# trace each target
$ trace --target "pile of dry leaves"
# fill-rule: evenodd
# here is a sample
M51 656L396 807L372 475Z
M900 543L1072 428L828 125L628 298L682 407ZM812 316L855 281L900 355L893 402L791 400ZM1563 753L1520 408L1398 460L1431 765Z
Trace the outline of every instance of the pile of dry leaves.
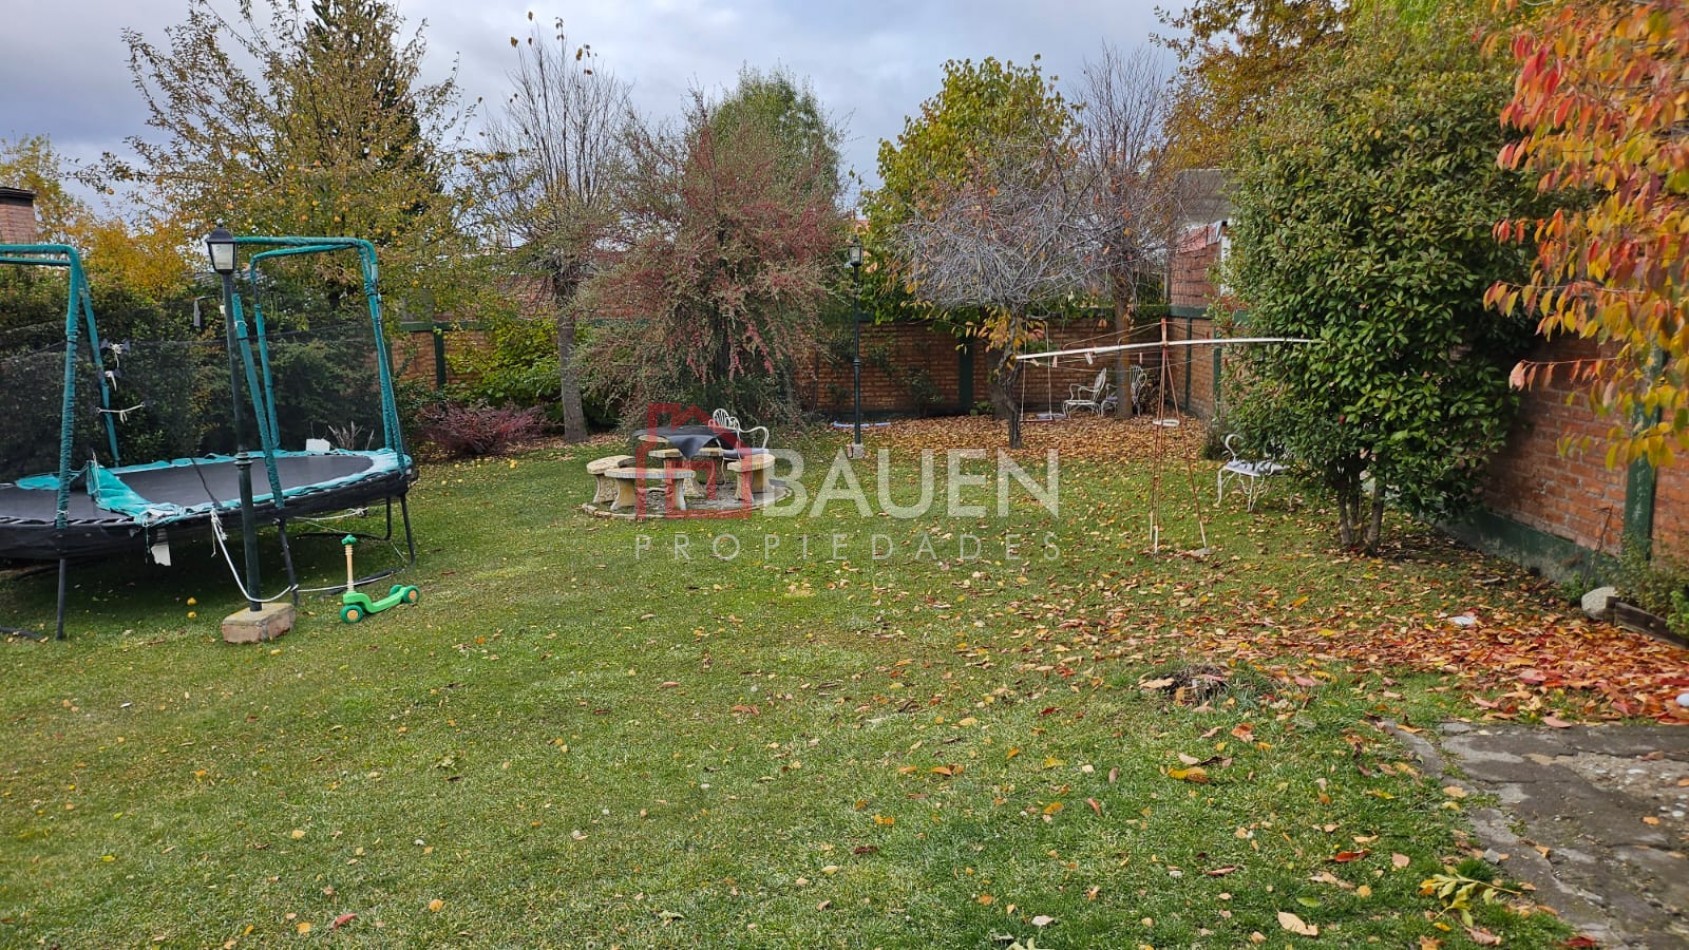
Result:
M1024 447L1021 451L1039 456L1053 448L1065 459L1182 459L1199 457L1207 436L1203 423L1190 417L1179 417L1177 425L1159 425L1147 414L1124 419L1102 418L1087 415L1048 422L1024 422L1022 428ZM870 449L885 446L895 450L915 452L925 449L940 451L953 448L1007 449L1008 423L985 415L897 421L865 431L864 439Z

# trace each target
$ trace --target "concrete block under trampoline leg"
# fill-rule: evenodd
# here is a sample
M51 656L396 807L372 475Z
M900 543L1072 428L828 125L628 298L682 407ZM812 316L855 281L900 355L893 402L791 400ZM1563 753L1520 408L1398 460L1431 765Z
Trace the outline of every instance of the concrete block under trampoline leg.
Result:
M257 611L244 608L226 617L222 623L222 636L225 642L239 644L265 642L278 638L290 630L295 621L296 613L294 606L286 602L276 602L262 605Z

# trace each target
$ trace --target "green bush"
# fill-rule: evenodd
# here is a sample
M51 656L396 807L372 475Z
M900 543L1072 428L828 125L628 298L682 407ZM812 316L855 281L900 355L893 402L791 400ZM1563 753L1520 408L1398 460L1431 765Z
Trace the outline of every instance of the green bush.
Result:
M482 401L493 406L543 407L558 402L560 385L555 327L551 322L498 313L482 315L480 325L485 335L483 345L448 349L448 362L453 373L469 380L453 389L462 399Z

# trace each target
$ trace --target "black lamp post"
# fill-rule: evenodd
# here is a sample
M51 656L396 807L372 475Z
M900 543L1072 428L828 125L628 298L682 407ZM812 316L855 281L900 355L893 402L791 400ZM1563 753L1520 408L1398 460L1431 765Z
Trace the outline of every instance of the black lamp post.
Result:
M857 458L863 458L861 375L862 368L861 349L860 278L863 250L859 237L853 236L848 247L848 262L853 274L853 318L854 340L853 373L854 411L853 438L850 455Z
M239 362L235 329L234 290L234 274L236 267L236 247L234 236L222 226L217 226L205 240L212 268L221 278L231 389L231 422L236 448L235 464L238 471L247 591L249 610L260 611L260 580L251 474L251 459L244 440Z

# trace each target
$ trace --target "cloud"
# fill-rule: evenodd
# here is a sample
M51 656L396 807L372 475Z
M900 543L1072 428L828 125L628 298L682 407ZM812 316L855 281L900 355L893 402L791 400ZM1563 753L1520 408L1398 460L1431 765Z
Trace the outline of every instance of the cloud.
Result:
M1040 5L1006 0L817 3L804 0L621 0L535 5L514 0L399 0L400 11L412 28L426 20L428 78L442 78L456 65L458 81L469 99L483 98L482 110L496 109L508 92L507 72L515 60L508 39L527 33L529 9L544 28L561 15L571 42L591 44L605 68L633 84L635 105L654 117L678 114L691 87L716 92L731 85L743 66L782 67L811 81L824 106L846 123L845 163L872 179L879 140L896 136L907 116L938 89L946 59L997 57L1027 64L1038 53L1047 72L1071 81L1105 40L1126 49L1145 44L1156 27L1151 0L1069 0ZM15 4L0 35L0 87L7 90L0 137L46 133L65 154L87 161L146 131L143 106L129 76L121 29L131 27L162 44L165 28L186 18L186 0L62 0L56 3ZM233 0L214 0L218 8L233 12Z

